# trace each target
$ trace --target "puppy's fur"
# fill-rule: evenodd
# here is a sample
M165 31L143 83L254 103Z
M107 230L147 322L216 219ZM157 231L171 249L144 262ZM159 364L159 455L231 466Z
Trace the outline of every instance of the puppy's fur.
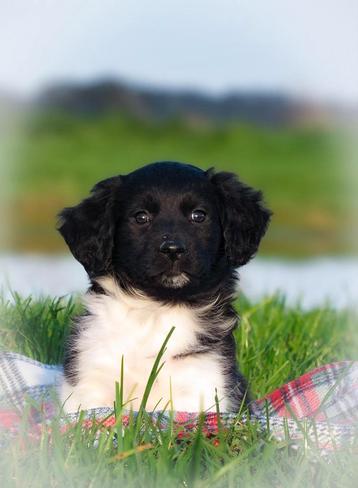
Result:
M124 397L135 410L139 406L153 362L170 328L176 327L164 355L165 364L153 386L146 409L163 408L171 400L173 409L189 411L215 410L215 391L219 400L221 411L236 411L247 397L247 385L237 368L233 331L237 324L237 317L231 303L235 291L237 268L248 262L256 252L269 222L270 212L263 206L261 193L243 184L231 173L216 173L212 170L205 171L190 165L173 162L161 162L146 166L125 176L112 177L97 184L89 197L76 206L62 210L59 230L74 256L85 268L92 284L84 299L85 313L75 320L67 345L64 364L65 380L60 391L67 411L113 405L115 394L115 382L119 380L122 355L124 359Z

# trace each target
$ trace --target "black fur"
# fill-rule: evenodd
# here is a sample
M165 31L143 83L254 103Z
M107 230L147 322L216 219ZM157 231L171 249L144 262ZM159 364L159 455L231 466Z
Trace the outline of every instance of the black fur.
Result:
M173 162L162 162L151 164L125 176L112 177L97 184L92 190L91 196L73 208L66 208L60 215L59 230L74 256L85 268L92 282L92 292L103 293L94 278L109 274L116 278L121 287L129 293L139 290L159 302L183 303L196 308L215 302L202 317L207 325L206 333L198 338L198 343L193 346L192 354L199 354L203 349L214 348L222 356L222 366L226 379L227 391L238 409L248 386L236 367L236 354L233 331L237 324L237 316L231 304L237 278L236 269L249 261L255 254L268 225L271 213L262 204L262 194L240 182L233 173L205 171L190 165ZM175 260L160 252L160 247L165 239L175 240L184 245L185 251ZM73 363L76 359L76 352L68 345L65 363L65 373L71 382L75 383ZM164 285L166 279L170 279L184 272L190 281L179 287ZM190 220L191 212L199 208L207 214L204 222L198 223ZM140 226L136 220L137 211L146 211L150 218L148 223ZM219 322L227 324L227 328L219 327ZM74 328L72 335L79 332Z
M59 229L73 255L85 268L90 278L103 275L111 271L113 239L115 228L115 200L116 192L120 185L120 177L114 177L102 181L95 185L91 191L92 195L73 208L66 208L61 212Z

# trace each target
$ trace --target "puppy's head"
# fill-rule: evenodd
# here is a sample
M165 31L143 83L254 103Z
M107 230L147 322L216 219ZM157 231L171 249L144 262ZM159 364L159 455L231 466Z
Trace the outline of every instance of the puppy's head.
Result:
M146 166L125 176L112 177L99 183L92 189L92 195L75 207L64 209L60 215L61 219L59 230L76 259L83 265L91 278L112 274L140 289L173 294L185 291L189 293L210 288L235 268L244 264L256 253L259 243L267 228L270 212L263 206L260 193L244 185L232 173L215 173L211 170L206 172L191 165L169 162L161 162Z

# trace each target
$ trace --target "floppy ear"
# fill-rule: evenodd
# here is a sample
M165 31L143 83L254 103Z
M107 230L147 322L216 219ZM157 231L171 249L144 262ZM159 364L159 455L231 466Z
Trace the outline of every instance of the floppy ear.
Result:
M65 208L59 215L60 219L58 227L58 230L66 242L73 255L84 267L90 277L100 276L109 271L111 267L113 243L113 239L115 227L114 210L114 197L117 189L119 188L121 179L117 176L101 181L92 188L91 195L76 206L69 208Z
M240 182L234 173L222 172L216 174L210 169L207 174L211 182L215 185L217 190L221 208L221 215L223 227L223 233L225 241L225 250L230 263L234 266L241 266L247 263L256 253L261 239L265 233L272 213L264 207L262 200L262 193Z

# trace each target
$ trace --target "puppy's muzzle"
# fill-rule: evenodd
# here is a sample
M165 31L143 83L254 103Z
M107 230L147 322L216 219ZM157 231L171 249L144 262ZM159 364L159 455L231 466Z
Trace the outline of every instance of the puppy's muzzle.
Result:
M160 252L166 255L173 261L174 261L180 258L180 256L186 252L186 248L184 244L179 240L165 240L160 246L159 251L160 249Z

